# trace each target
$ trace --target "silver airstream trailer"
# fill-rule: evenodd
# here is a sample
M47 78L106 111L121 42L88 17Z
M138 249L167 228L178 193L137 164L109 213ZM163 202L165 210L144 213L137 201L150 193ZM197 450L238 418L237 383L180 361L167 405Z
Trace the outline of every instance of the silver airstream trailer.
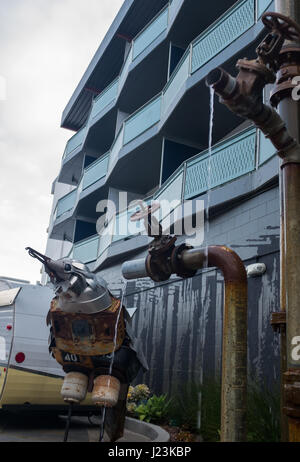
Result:
M50 302L53 297L53 290L46 286L36 285L31 285L25 281L8 280L0 277L0 409L4 410L28 408L40 410L53 410L61 411L67 408L60 393L65 373L55 359L50 355L48 347L49 329L46 324L46 317L50 306ZM86 411L92 403L88 394L86 399L80 406L81 411Z

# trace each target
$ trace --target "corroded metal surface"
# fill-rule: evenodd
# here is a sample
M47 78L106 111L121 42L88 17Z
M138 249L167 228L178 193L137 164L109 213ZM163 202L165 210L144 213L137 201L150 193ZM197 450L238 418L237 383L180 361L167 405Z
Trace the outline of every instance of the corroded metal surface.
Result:
M203 249L186 250L182 255L182 261L186 269L195 269L197 265L197 252L198 254L198 267L202 267L207 253L207 266L220 268L224 277L225 287L223 328L222 367L221 432L221 441L246 441L246 407L247 383L247 276L244 264L234 251L224 246L209 246L207 250Z
M54 299L51 306L50 315L51 322L54 333L57 349L73 354L93 356L109 354L120 347L125 337L125 328L123 310L120 304L120 300L114 299L110 308L104 311L97 313L90 314L82 313L65 313L57 307L57 300ZM118 321L116 340L116 345L114 344L117 319ZM121 314L118 313L121 308Z

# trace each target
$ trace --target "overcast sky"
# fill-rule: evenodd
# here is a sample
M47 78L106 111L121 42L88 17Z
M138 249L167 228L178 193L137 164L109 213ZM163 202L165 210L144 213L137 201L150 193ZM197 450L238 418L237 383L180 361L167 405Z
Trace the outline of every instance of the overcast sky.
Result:
M35 282L40 279L40 264L28 256L25 247L30 246L45 253L47 236L46 231L48 226L52 203L51 186L59 171L61 159L66 143L73 133L60 127L61 114L124 0L0 0L0 258L0 275L25 279Z

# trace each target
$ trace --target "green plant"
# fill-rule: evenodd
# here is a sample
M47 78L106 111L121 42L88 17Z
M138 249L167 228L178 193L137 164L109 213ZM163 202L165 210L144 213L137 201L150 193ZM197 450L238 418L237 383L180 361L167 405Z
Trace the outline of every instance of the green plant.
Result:
M159 395L161 396L154 395L150 398L149 398L145 404L141 404L135 408L135 413L138 415L139 419L148 422L156 422L163 423L165 420L169 410L170 404L170 400L167 400L167 395Z
M220 441L221 401L221 384L213 379L207 379L202 386L196 383L187 384L178 388L177 392L173 397L170 413L171 420L184 429L196 433L200 433L204 441L209 442L213 442ZM254 382L248 385L247 396L247 441L252 442L273 442L280 441L280 394L275 390L271 390L266 386L255 384ZM201 414L201 424L200 429L198 424L199 414L199 410Z
M279 390L271 390L265 385L259 385L252 383L248 385L247 404L247 441L252 442L280 442L280 395Z
M194 382L178 386L177 390L173 396L172 405L170 411L170 422L176 422L177 425L188 431L195 433L201 433L202 437L207 441L218 441L218 431L220 427L220 385L213 380L207 381L204 386ZM201 424L199 427L199 420L201 417Z

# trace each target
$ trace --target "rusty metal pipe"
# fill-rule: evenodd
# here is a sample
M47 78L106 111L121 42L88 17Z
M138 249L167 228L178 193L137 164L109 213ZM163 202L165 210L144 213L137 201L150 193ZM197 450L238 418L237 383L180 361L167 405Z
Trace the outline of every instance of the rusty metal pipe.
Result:
M284 394L282 401L289 425L289 441L300 442L300 279L299 265L300 253L300 154L300 129L299 125L300 115L299 103L292 101L293 77L299 75L300 67L300 29L296 22L300 23L300 5L294 0L276 0L276 13L266 13L264 20L271 25L273 35L282 34L276 53L258 54L256 61L239 60L237 66L241 69L234 86L230 83L233 78L224 71L220 72L213 71L207 78L207 85L212 86L220 97L220 101L236 114L252 121L274 145L280 158L281 234L281 313L274 313L277 318L277 326L282 334L282 349L286 347L286 355L282 351L281 360ZM262 89L268 83L265 77L269 78L268 70L277 71L277 82L271 96L271 104L279 106L279 113L262 102ZM282 417L282 438L285 439L287 434L285 417ZM284 330L284 313L286 309L286 337ZM263 51L268 41L266 41L257 51ZM264 64L271 64L271 69ZM229 91L230 86L233 90Z
M253 72L243 69L239 74L237 78L233 77L220 67L211 71L206 78L206 84L214 89L215 93L219 95L221 103L225 105L233 112L240 117L251 120L271 141L280 155L285 156L288 151L294 156L294 151L299 149L299 146L295 140L288 132L285 123L275 109L263 103L262 96L262 91L267 82L261 76L257 75L257 79L260 83L255 86L253 83ZM253 94L250 92L254 89Z
M207 261L208 267L216 267L222 271L225 284L222 358L221 439L225 442L238 442L246 440L246 406L247 384L247 275L243 262L234 251L224 246L210 246L206 248L184 249L180 252L174 251L175 258L169 258L170 273L177 274L187 274L204 267ZM137 262L126 262L122 267L122 273L125 278L145 277L144 266L139 259ZM152 271L150 273L151 264L147 264L148 276L153 277ZM140 273L140 268L144 269Z
M224 277L225 288L224 301L223 340L222 365L222 388L221 411L221 442L233 442L246 441L246 407L247 385L247 275L243 262L233 250L223 246L209 246L206 253L206 249L196 249L183 251L181 255L182 264L187 270L202 268L207 256L207 263L209 267L216 267L221 270Z

